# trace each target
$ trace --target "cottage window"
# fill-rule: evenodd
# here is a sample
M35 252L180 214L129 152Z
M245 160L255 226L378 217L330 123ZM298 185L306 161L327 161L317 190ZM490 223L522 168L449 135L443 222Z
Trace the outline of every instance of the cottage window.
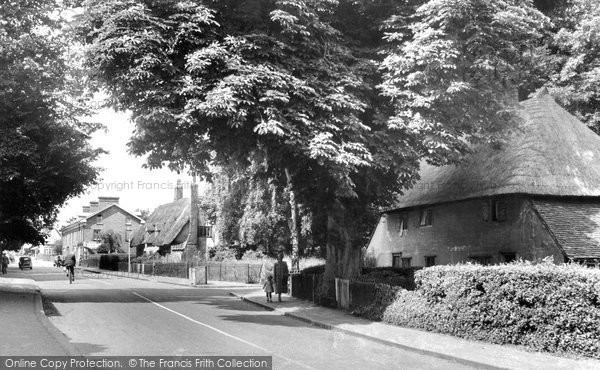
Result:
M425 256L425 267L435 266L434 265L436 264L435 261L436 256Z
M492 202L492 220L495 221L501 222L506 220L507 215L506 214L506 201L496 200Z
M96 241L100 240L100 231L102 230L98 229L94 229L93 232L93 240L97 240Z
M420 226L422 227L427 226L431 226L432 224L432 209L430 208L425 208L427 209L422 209L420 212Z
M210 226L199 226L198 231L198 237L204 237L208 238L211 237L212 227Z
M397 233L398 232L400 236L403 236L405 232L408 228L408 214L404 213L402 213L398 215Z
M401 258L401 267L406 268L411 267L411 257L403 257L405 258Z
M102 215L100 214L98 215L97 216L97 222L95 223L99 224L102 224Z
M489 200L482 202L482 219L484 222L488 222L490 220L490 216L491 210L490 211L491 205Z
M402 253L393 253L392 256L392 267L401 267L401 259Z

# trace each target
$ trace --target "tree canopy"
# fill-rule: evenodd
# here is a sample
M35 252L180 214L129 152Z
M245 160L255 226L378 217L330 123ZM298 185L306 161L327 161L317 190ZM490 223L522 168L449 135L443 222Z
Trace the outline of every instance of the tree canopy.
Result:
M0 12L3 16L0 23L0 245L4 248L16 249L24 242L38 244L44 242L43 227L50 227L55 220L58 208L68 199L83 192L85 186L93 183L97 176L97 169L92 166L92 162L100 152L91 148L87 143L88 135L96 126L78 120L87 113L84 102L76 98L82 96L82 91L68 57L69 44L62 31L63 23L57 14L58 2L33 0L25 2L3 2L0 6Z
M229 200L240 206L228 210L240 223L254 224L269 212L255 207L267 184L289 195L290 239L297 238L299 214L310 216L312 241L327 246L328 272L346 276L357 274L360 251L380 209L393 203L397 195L417 179L420 159L437 164L459 161L471 142L495 143L512 120L517 93L523 98L545 83L578 85L583 72L594 68L579 62L577 72L566 80L548 74L552 65L574 66L570 59L586 52L580 41L595 35L593 21L565 23L566 43L554 30L560 5L525 0L432 0L397 1L305 0L145 1L87 0L78 26L79 35L87 42L86 65L95 84L109 93L112 106L131 112L137 127L129 146L135 155L148 155L148 166L183 170L187 166L209 180L215 165L248 180ZM539 60L560 60L542 67ZM592 95L585 95L585 103L593 105ZM598 91L589 77L590 90ZM582 20L592 12L580 14ZM572 0L584 4L589 0ZM579 105L583 117L587 112Z

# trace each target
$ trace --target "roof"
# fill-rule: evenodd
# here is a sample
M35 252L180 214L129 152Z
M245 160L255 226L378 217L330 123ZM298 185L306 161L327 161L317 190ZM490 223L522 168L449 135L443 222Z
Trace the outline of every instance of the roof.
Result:
M564 196L600 196L600 137L575 117L562 109L544 89L534 97L519 103L519 115L522 119L516 124L516 128L505 136L505 143L499 148L484 146L477 148L458 165L448 165L439 167L423 164L420 171L420 180L400 197L395 208L402 208L505 194L522 194Z
M600 258L600 202L595 203L587 202L552 200L534 200L533 205L547 226L553 236L568 257L572 259L585 258Z
M90 214L86 214L80 218L75 221L71 222L65 226L61 228L62 233L63 231L73 226L81 223L85 224L89 219L103 212L112 207L116 207L138 220L141 224L144 220L138 216L134 213L125 209L119 205L115 203L108 205L105 207Z
M113 203L88 215L86 215L85 220L87 220L103 212L112 207L116 207L120 209L126 213L132 216L137 219L141 222L143 219L132 212L125 209L118 204L114 203Z
M183 198L173 202L158 206L147 219L145 224L137 228L134 232L131 241L131 245L150 244L156 246L167 245L171 244L188 222L190 213L190 198Z

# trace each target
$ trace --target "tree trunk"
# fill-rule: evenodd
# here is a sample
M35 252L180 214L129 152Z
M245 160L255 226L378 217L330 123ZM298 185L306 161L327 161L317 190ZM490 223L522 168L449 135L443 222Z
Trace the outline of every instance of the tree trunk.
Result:
M324 279L330 283L337 277L347 279L360 275L361 246L356 244L354 240L352 221L348 219L345 208L339 201L336 201L332 210L328 211L327 226L326 266Z
M290 232L292 244L292 262L291 271L299 271L299 244L300 234L298 224L298 210L295 191L293 187L292 181L292 177L288 168L285 168L286 177L289 194L289 200L291 216L290 227Z

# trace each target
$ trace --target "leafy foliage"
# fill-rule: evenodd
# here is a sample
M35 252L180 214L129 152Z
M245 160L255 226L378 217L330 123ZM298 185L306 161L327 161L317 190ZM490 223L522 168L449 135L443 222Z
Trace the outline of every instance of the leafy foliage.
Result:
M417 288L414 292L401 291L387 308L383 317L385 322L501 344L519 344L528 346L537 350L569 352L599 358L598 350L600 334L598 326L594 324L600 319L599 291L600 275L597 271L574 265L559 266L549 263L533 265L529 263L516 262L508 265L492 266L466 265L448 266L436 266L415 272Z
M92 149L87 143L88 135L96 126L78 120L87 113L80 85L71 72L75 72L67 57L68 41L60 31L64 24L62 19L55 14L60 10L58 2L33 0L25 2L3 2L0 7L3 18L0 24L0 144L0 244L17 249L23 241L35 244L43 243L45 237L40 230L51 225L55 221L58 208L68 199L83 192L84 188L96 181L97 171L91 163L101 151Z
M97 251L99 253L109 253L122 252L121 248L122 246L122 240L121 235L116 233L112 229L107 231L100 234L101 243Z
M597 132L600 133L600 113L597 109L600 105L600 8L595 0L570 0L564 6L555 11L553 19L559 27L557 32L553 33L549 46L553 50L554 62L556 66L547 85L550 89L551 94L556 98L558 102Z
M388 125L405 129L422 139L422 154L433 163L442 164L460 159L460 155L468 150L467 141L478 141L493 142L511 119L517 97L506 97L518 88L524 77L534 68L530 50L541 40L543 28L549 20L527 0L492 1L472 0L431 0L419 7L410 19L393 17L386 23L390 30L385 37L390 43L389 52L382 64L384 74L381 86L383 95L390 98L394 106L395 114L388 120Z

